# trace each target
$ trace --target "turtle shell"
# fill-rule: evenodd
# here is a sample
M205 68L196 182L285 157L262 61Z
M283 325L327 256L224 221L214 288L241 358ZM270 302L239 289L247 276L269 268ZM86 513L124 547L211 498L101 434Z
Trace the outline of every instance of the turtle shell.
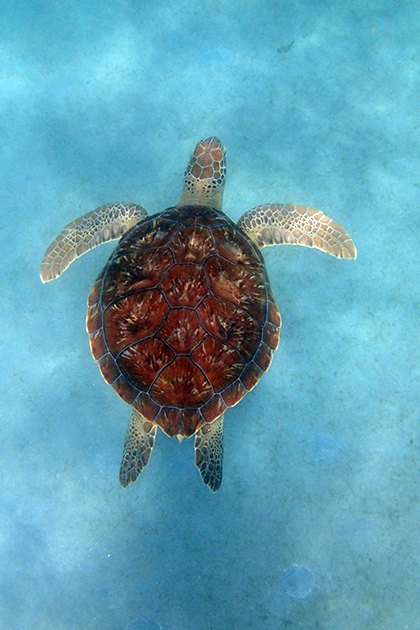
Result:
M279 312L271 292L262 256L259 250L237 226L222 212L208 207L184 206L169 209L138 224L124 235L92 288L88 302L87 326L93 357L97 362L104 378L116 391L122 399L141 413L146 419L159 425L168 436L192 436L204 423L211 423L252 389L269 366L278 342L281 322Z

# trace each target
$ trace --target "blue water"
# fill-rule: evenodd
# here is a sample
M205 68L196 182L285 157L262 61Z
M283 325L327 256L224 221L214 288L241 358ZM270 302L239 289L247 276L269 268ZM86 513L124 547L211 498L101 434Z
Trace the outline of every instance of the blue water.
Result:
M138 2L128 0L101 2L10 0L1 9L0 67L1 363L0 629L201 630L361 630L415 629L420 626L419 580L420 510L418 475L420 465L419 378L419 193L420 5L409 1L291 1ZM90 353L85 327L86 301L91 285L114 246L109 243L75 262L61 278L46 286L39 281L39 263L45 248L68 221L102 204L116 200L141 203L151 214L177 201L185 164L197 140L215 134L227 145L228 173L224 209L233 219L260 203L294 202L319 208L349 230L358 248L357 262L339 261L307 248L281 247L263 250L283 319L281 343L270 370L250 394L226 415L224 481L215 496L203 485L193 462L193 441L177 442L159 433L151 462L136 484L123 491L117 477L130 410L103 381Z

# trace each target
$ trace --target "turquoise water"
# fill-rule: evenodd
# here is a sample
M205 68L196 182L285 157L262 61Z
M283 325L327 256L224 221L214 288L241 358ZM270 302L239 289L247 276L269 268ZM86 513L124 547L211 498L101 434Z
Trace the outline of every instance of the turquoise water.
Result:
M5 2L0 23L1 240L2 246L1 365L0 629L198 630L320 630L391 630L420 628L419 503L420 432L419 413L419 190L420 8L417 2L337 2L246 1L240 2L52 2ZM198 139L217 134L227 147L228 171L224 210L233 219L260 203L293 202L320 208L348 230L358 247L357 262L339 261L307 248L281 247L263 250L272 284L283 318L281 343L270 370L251 393L226 415L224 480L215 496L203 485L193 462L193 441L170 440L160 431L150 465L129 489L119 487L118 474L129 409L103 381L90 353L85 327L86 300L94 280L114 245L107 244L75 262L61 278L45 286L38 279L43 251L67 222L98 206L116 200L141 203L151 214L177 202L185 163Z

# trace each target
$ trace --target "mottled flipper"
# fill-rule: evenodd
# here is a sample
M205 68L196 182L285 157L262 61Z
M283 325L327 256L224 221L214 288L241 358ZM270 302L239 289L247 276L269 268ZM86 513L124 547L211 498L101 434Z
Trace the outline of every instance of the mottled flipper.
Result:
M238 221L238 225L259 247L282 244L291 244L317 248L338 258L356 259L356 247L347 232L339 225L320 211L306 207L293 205L271 204L257 207L246 212Z
M210 424L206 424L195 434L195 463L199 470L204 483L209 486L214 493L220 488L222 480L223 460L223 414Z
M121 484L124 488L136 480L142 470L148 465L154 444L157 426L143 417L140 413L133 409L124 446L119 478Z
M111 240L119 238L128 230L140 221L146 218L147 214L146 210L138 205L130 203L110 203L80 217L66 226L47 249L44 255L41 266L41 280L45 283L57 278L74 260L95 247Z

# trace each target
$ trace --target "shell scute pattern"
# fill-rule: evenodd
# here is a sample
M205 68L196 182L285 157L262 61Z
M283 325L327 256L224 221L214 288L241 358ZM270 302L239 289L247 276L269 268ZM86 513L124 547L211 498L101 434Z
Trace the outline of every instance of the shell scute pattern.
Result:
M262 275L250 274L241 270L238 266L218 256L213 256L206 261L204 266L209 282L211 288L214 294L227 301L244 310L261 323L265 319L266 291L264 280Z
M205 276L201 267L196 264L187 263L174 265L169 271L166 277L158 287L163 291L168 302L171 307L186 307L195 308L201 300L208 292L208 288Z
M213 247L213 242L210 231L204 227L196 225L185 227L185 228L176 235L172 242L176 262L181 263L192 263L201 264L210 253Z
M244 238L242 234L238 229L236 225L234 226L229 225L214 229L213 234L219 254L228 261L238 266L238 268L261 276L264 264L260 251L253 246L248 240Z
M231 303L221 299L213 295L210 295L203 300L197 310L204 327L208 333L223 342L237 349L241 354L244 361L250 360L258 344L261 333L261 326L248 313L236 307Z
M125 401L132 405L148 420L156 423L169 435L192 435L206 422L212 422L229 407L237 403L256 383L269 364L279 336L277 309L270 291L260 253L240 230L222 213L207 207L190 206L170 209L141 223L125 235L94 285L89 300L87 325L93 353L105 378Z
M104 319L104 328L110 352L115 356L126 347L155 333L159 327L165 315L169 312L169 308L162 292L154 289L128 295L114 302L105 310Z
M170 311L159 333L172 350L179 354L184 354L189 353L202 341L206 334L200 323L197 313L192 309L182 308L180 309L174 309Z
M139 291L146 289L154 288L161 280L163 274L173 265L173 259L170 250L167 249L162 252L162 248L151 248L135 250L132 248L122 250L113 262L106 276L106 280L102 295L102 301L105 307L109 306L114 300Z
M134 386L139 388L150 387L152 384L156 374L160 372L174 357L173 351L160 339L156 337L151 337L125 348L118 357L117 362L120 369L123 374L130 373L130 379Z

